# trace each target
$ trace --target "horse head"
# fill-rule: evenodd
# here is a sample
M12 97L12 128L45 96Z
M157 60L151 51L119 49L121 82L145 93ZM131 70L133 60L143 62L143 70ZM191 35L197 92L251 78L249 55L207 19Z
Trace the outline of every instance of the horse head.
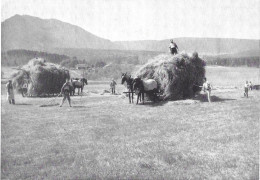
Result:
M127 80L126 76L126 73L122 73L121 79L122 78L121 84L125 84L123 83Z
M86 78L82 78L83 85L85 83L87 86L88 84L87 79Z
M142 84L143 86L142 81L140 77L138 77L134 79L133 82L133 88L134 90L138 89L142 89Z

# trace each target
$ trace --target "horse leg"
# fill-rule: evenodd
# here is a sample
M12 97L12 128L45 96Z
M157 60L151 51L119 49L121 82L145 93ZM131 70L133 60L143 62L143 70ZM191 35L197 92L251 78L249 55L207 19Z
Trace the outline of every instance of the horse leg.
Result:
M136 103L137 105L139 100L140 94L139 92L137 96L137 101Z
M133 99L134 95L133 90L132 92L132 103L134 103Z
M131 96L130 98L131 94L130 96L130 90L129 92L129 103L131 103Z
M142 96L143 106L144 104L144 92L142 92Z

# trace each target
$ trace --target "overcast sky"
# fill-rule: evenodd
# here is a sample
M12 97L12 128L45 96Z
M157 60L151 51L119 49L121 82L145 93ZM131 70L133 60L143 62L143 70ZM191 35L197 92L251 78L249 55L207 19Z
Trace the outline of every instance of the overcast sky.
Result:
M255 39L260 39L260 0L2 0L1 9L1 19L2 21L16 14L25 15L30 15L46 19L53 18L79 26L88 31L98 36L115 41L116 40L144 40L153 39L158 40L179 37L211 37L232 38Z

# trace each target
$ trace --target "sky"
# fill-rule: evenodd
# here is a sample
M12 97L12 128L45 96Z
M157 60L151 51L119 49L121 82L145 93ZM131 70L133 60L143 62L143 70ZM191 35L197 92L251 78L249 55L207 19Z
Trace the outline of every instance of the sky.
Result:
M230 38L253 39L260 39L260 0L1 0L1 22L17 14L22 15L29 15L38 17L44 19L56 19L76 25L100 37L114 41L121 40L158 40L181 37L207 37Z

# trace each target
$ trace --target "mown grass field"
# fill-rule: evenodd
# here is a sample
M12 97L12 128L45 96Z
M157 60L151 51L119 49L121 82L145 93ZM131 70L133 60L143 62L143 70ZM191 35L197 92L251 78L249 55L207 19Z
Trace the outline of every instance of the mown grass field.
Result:
M249 91L249 99L243 98L243 85L245 80L250 80L255 84L259 83L259 69L253 68L237 68L207 67L207 77L216 89L212 91L213 103L206 103L203 95L193 100L153 103L148 102L144 105L129 104L128 99L121 96L113 96L108 94L100 95L103 90L108 88L108 84L92 82L86 87L84 96L72 97L72 108L68 107L67 101L62 108L57 106L41 107L41 105L51 103L59 103L62 98L23 98L19 95L16 95L17 106L7 104L3 85L2 90L1 110L2 114L1 127L1 179L8 179L259 179L259 111L260 91ZM117 92L124 92L124 86L118 85Z

